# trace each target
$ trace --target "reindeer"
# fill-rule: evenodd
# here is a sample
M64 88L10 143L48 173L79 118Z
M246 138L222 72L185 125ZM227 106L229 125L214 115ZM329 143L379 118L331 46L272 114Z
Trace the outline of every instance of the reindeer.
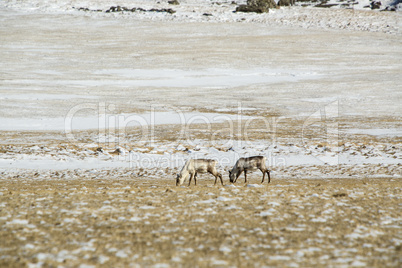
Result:
M260 169L263 174L262 180L261 183L263 183L265 178L265 173L267 173L268 177L268 183L270 183L270 172L266 167L266 157L264 156L253 156L251 157L238 159L238 160L232 169L229 173L230 182L235 183L242 172L244 171L245 183L247 183L247 171L249 170L253 170Z
M190 173L190 177L188 186L191 186L190 185L192 178L194 178L195 186L196 184L197 173L206 173L206 172L210 173L215 176L215 181L214 185L216 185L217 181L218 176L219 177L222 184L223 185L222 175L217 171L216 166L217 162L216 160L204 159L189 159L185 164L179 174L177 174L176 181L176 186L181 186L184 181Z

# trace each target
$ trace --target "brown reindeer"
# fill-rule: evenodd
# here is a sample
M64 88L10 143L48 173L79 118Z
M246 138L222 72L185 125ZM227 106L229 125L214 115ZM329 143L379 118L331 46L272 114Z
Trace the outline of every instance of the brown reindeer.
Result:
M265 173L267 173L268 177L268 183L270 183L270 172L267 168L265 163L266 161L266 157L264 156L253 156L251 157L238 159L238 160L232 169L229 173L230 182L235 183L242 172L244 171L245 183L247 183L247 171L252 170L260 169L263 174L262 180L261 183L263 183L265 178Z
M191 186L190 185L192 178L194 178L195 186L196 184L197 173L206 173L206 172L210 173L215 176L215 181L214 185L216 185L217 181L218 176L219 177L222 184L223 185L222 175L221 174L217 172L216 166L217 162L216 160L204 159L189 159L185 164L179 174L177 174L176 181L176 186L181 186L184 181L190 173L190 177L188 186Z

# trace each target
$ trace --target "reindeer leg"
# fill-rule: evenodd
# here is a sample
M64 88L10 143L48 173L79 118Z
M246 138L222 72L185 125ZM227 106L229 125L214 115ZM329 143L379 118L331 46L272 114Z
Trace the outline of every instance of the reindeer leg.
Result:
M263 174L263 175L262 179L261 184L264 182L265 176L265 171L261 170Z
M215 184L216 186L217 180L217 175L215 174L213 174L215 178L214 186Z
M269 170L265 171L267 172L268 178L268 183L270 183L270 171Z
M197 172L195 172L194 178L195 186L196 184Z
M247 172L245 169L244 171L245 183L247 183Z
M235 178L234 183L236 183L236 182L239 177L241 173L238 173L238 175L236 175L236 180Z
M215 177L215 181L214 185L216 185L218 177L219 177L222 184L223 185L222 175L219 173L213 174Z
M208 170L208 173L212 174L215 178L214 186L215 185L216 185L217 180L217 176L216 173L213 172L213 170Z
M195 173L190 173L189 183L188 186L190 186L192 178L193 178L194 174Z

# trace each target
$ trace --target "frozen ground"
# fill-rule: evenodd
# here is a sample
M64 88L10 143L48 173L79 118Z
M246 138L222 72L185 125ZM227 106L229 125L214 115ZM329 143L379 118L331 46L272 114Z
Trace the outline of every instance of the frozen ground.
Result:
M151 9L173 8L176 13L142 11L130 12L105 12L112 4L108 1L0 1L0 221L2 241L11 241L1 245L1 261L11 266L19 262L32 266L61 265L65 260L69 265L110 266L118 262L165 267L187 262L194 251L200 265L217 267L255 262L281 266L286 263L294 267L315 264L325 266L398 266L400 247L400 206L402 139L401 109L402 81L401 13L339 8L328 9L293 7L273 10L268 14L233 13L232 1L182 1L178 7L163 1L114 1L113 5ZM212 188L212 176L201 175L197 188L173 188L175 175L189 157L218 159L226 187ZM235 187L229 185L227 171L240 156L266 155L271 170L272 184L259 187L260 173L250 173L251 184L244 188L242 176ZM233 237L226 234L215 241L216 233L205 234L202 227L210 223L222 232L232 223L214 215L229 210L249 220L250 226L233 225ZM136 240L141 249L137 256L122 238L128 227L132 238L144 230L149 230L156 247L146 242L146 235ZM181 229L171 229L174 235L159 233L160 227L179 228L172 220L182 214L184 232L195 231L199 240L181 234ZM49 249L40 245L65 242L59 231L73 231L69 246ZM97 248L105 243L100 236L105 232L110 237L119 237L103 250ZM160 255L174 236L176 254ZM89 225L97 235L77 238ZM189 203L200 208L187 218ZM119 225L112 233L101 229L111 224ZM59 192L73 199L60 204ZM243 200L262 200L256 208ZM110 191L106 190L109 182L117 185ZM14 232L18 233L18 240L7 237ZM167 217L155 226L155 218ZM294 240L294 233L307 234ZM111 203L118 194L120 204ZM94 197L93 206L84 199ZM170 195L166 200L161 197L165 192ZM79 196L83 198L81 204L74 199ZM342 217L345 224L337 226ZM38 236L27 236L31 231Z
M240 155L265 154L274 168L301 166L308 175L311 165L391 165L391 170L377 175L374 168L367 171L368 175L401 176L399 171L401 128L400 118L401 82L399 72L401 68L400 13L358 10L305 8L297 7L277 9L266 15L233 13L235 6L226 1L218 4L207 1L184 1L178 6L150 1L118 1L115 5L141 7L148 10L152 8L174 8L177 13L155 12L105 12L111 5L105 1L68 2L58 1L3 1L1 12L1 43L0 126L2 137L0 168L7 170L18 168L61 169L123 167L139 166L133 159L146 158L152 163L168 162L169 168L176 169L190 156L218 158L226 170ZM325 171L322 175L338 177L351 174ZM128 154L108 155L119 147ZM83 7L102 12L78 10ZM340 27L345 21L350 21L345 27ZM99 147L104 148L102 152L95 151ZM147 167L157 168L159 163Z

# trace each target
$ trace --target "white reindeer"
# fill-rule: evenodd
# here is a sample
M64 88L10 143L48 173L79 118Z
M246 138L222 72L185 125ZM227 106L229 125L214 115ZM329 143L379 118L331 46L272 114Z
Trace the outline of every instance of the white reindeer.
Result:
M185 164L179 174L177 174L176 181L176 186L181 186L184 181L190 173L190 177L188 186L191 186L190 185L192 178L194 178L195 186L196 184L197 173L204 173L208 172L215 176L215 186L217 182L217 178L219 177L222 184L223 185L222 175L217 171L216 166L217 162L216 160L204 159L189 159Z
M268 183L270 183L270 172L267 168L265 163L266 161L266 157L264 156L253 156L251 157L238 159L238 160L232 169L229 173L230 182L235 183L242 172L244 171L245 181L246 184L247 182L247 171L249 170L253 170L260 169L263 174L262 181L261 183L263 183L265 178L265 173L267 173L268 177Z

